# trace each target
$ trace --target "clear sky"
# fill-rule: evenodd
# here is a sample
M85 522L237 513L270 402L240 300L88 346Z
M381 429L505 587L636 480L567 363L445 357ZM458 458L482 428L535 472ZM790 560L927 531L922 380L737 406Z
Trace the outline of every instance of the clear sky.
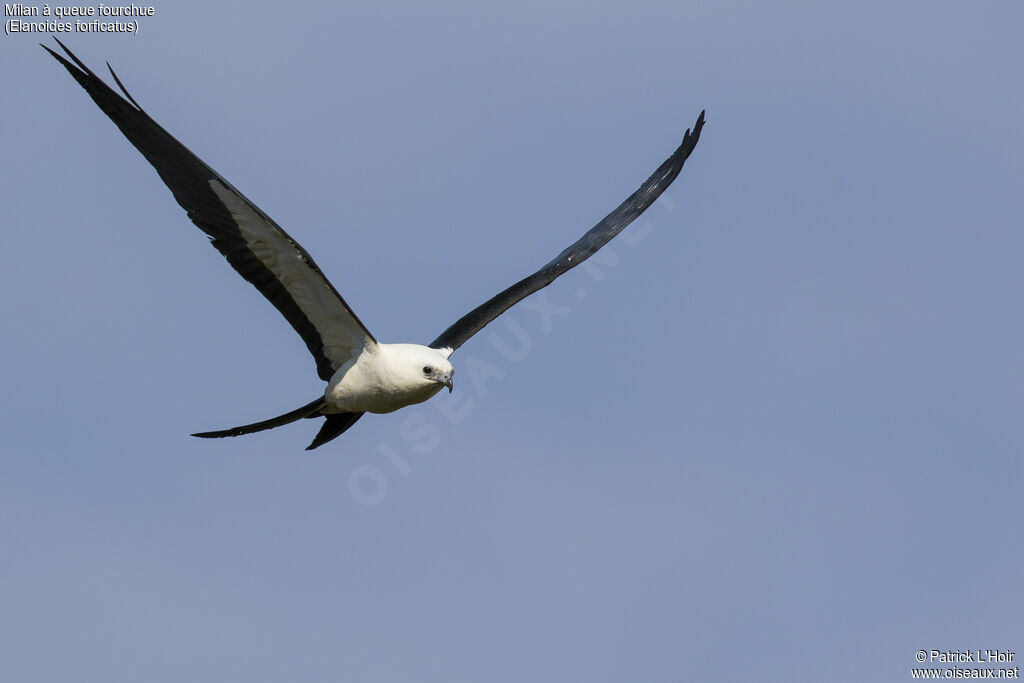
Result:
M304 344L270 305L211 249L148 165L39 43L48 34L0 36L4 92L0 301L4 333L0 491L0 658L4 681L66 681L851 681L909 680L917 650L1012 650L1023 660L1024 268L1024 98L1020 84L1024 6L1017 2L639 2L397 3L160 2L134 35L69 34L62 39L99 73L107 59L144 108L300 240L379 340L427 343L464 312L547 261L632 192L671 152L703 107L709 119L699 146L666 196L591 269L577 268L545 291L546 300L518 306L455 354L457 392L390 416L370 416L315 454L302 451L317 428L310 420L248 438L205 441L187 435L270 417L311 400L322 388Z

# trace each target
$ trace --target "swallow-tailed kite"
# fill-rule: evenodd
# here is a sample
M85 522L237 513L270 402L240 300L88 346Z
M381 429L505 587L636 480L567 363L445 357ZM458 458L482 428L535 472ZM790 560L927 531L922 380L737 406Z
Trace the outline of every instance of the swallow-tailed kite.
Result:
M386 413L429 399L443 387L453 390L451 354L504 311L587 259L642 213L674 181L698 141L704 122L703 110L691 131L687 130L679 147L632 195L584 235L538 271L505 289L452 324L428 345L379 343L322 273L308 253L256 205L155 122L130 95L110 66L111 75L125 97L115 92L58 40L71 62L44 45L151 164L193 221L242 277L249 281L277 308L303 340L315 359L319 377L328 383L324 394L302 407L272 419L230 429L194 434L206 438L236 436L281 426L303 418L322 416L326 419L308 449L315 448L341 435L366 412Z

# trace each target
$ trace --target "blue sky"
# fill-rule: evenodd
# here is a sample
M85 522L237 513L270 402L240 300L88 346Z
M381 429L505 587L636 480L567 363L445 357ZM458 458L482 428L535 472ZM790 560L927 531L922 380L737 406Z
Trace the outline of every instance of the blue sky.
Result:
M280 316L209 247L147 164L30 34L0 38L5 90L1 311L6 322L0 488L0 661L12 681L340 681L901 680L920 649L1024 649L1021 588L1024 331L1020 310L1024 152L1020 3L673 3L629 3L379 3L353 4L161 3L135 36L71 34L65 42L98 73L107 59L146 110L301 241L377 338L426 343L464 312L548 260L632 192L673 149L703 107L709 120L698 148L669 192L592 269L575 269L544 292L563 314L546 319L527 304L511 311L454 355L457 393L389 416L370 416L314 455L302 451L316 429L309 421L248 438L202 441L187 434L262 419L309 401L322 387L302 343Z

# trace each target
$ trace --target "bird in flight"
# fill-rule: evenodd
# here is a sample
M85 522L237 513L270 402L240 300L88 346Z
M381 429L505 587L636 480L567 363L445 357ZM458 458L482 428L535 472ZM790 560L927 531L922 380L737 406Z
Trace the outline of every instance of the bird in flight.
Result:
M274 418L229 429L197 433L192 436L208 438L236 436L278 427L304 418L325 417L321 427L307 450L315 449L345 432L366 412L387 413L428 399L445 387L452 391L454 371L449 359L453 352L506 310L590 257L649 207L675 179L697 143L705 120L703 110L674 153L627 199L579 239L537 271L500 292L453 323L428 345L378 342L327 279L307 251L251 201L159 125L137 103L108 64L108 68L123 97L99 78L61 42L55 39L71 61L43 44L43 48L59 61L154 168L195 225L203 231L234 269L273 304L300 336L315 359L318 376L327 383L324 394L304 406Z

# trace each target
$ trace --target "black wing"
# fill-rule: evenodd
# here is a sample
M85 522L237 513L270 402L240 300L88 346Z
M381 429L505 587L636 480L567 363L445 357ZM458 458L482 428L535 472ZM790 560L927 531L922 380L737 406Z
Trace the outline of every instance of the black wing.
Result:
M101 80L58 40L75 65L43 44L45 49L58 60L152 165L196 226L203 230L236 271L257 288L281 313L302 338L315 360L319 376L327 381L337 369L366 346L377 342L322 273L308 253L260 209L153 120L131 96L111 68L111 74L125 97L121 96Z
M587 259L613 238L649 207L676 178L698 141L705 121L705 114L702 110L692 130L687 130L680 146L631 196L579 239L538 271L509 287L455 322L429 345L433 348L449 347L454 351L502 313L529 295L545 287L558 277Z

